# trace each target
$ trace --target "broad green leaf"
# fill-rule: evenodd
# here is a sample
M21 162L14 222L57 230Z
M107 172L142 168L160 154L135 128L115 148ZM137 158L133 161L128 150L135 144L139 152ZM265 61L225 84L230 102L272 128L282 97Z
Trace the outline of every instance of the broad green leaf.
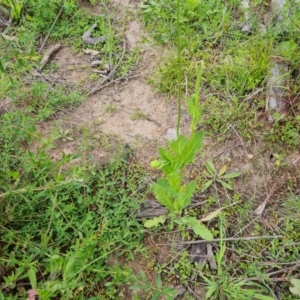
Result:
M213 163L211 160L208 160L205 164L205 166L207 170L210 174L211 176L215 176L217 173L217 172Z
M163 224L167 218L167 216L165 215L160 215L162 216L155 217L146 221L144 224L144 227L149 228L156 227L160 224Z
M176 193L178 193L181 185L181 178L180 174L176 173L172 173L168 175L167 174L167 179L172 188L172 190Z
M163 189L171 194L170 196L173 196L174 192L173 188L170 184L168 180L165 178L160 178L157 180L157 184L161 186Z
M156 287L162 287L162 282L160 274L157 274L155 281L156 283Z
M60 256L56 254L55 254L50 257L50 273L53 274L57 272L59 270L61 270L62 266L63 258Z
M209 241L212 240L213 240L213 236L210 230L205 226L198 220L194 217L189 216L185 216L180 219L180 223L189 227L194 231L194 233L198 235L204 239Z
M63 276L63 280L67 281L73 275L74 271L74 267L76 260L76 258L72 256L67 258L66 257L66 262L64 266L62 274Z
M219 172L219 176L223 176L221 175L225 174L227 167L225 164L220 170Z
M192 97L187 99L187 106L188 112L192 118L190 126L192 132L194 132L196 130L196 126L201 114L201 111L198 104L197 96L194 94Z
M213 180L211 180L207 181L203 186L202 185L201 192L204 192L213 182Z
M295 295L300 296L300 280L298 279L290 279L290 283L294 286L289 288L292 294L293 293Z
M173 151L176 154L180 155L183 151L186 146L188 141L187 140L186 136L182 135L179 135L176 140L171 141L169 142L169 146Z
M103 285L107 287L114 285L114 283L112 282L107 282Z
M194 119L195 117L195 111L197 110L197 106L195 104L194 94L191 98L187 98L186 103L187 101L187 107L189 115Z
M225 188L231 190L233 190L233 187L227 183L221 180L216 180Z
M2 74L7 74L7 73L0 59L0 72L4 73Z
M175 156L170 153L171 152L164 148L159 148L159 152L160 156L164 162L163 166L161 168L165 174L169 174L177 170L178 166L177 168L178 157Z
M182 153L180 160L182 161L184 166L188 165L190 163L194 160L195 156L200 149L201 149L202 145L202 144L204 133L201 131L197 132L196 132L193 137L190 138L187 145Z
M201 219L201 222L206 222L211 220L217 216L223 209L224 208L220 208L216 210L209 214L205 217Z
M30 268L28 271L28 276L32 289L36 289L37 287L36 273L34 269Z
M192 181L187 184L189 185L184 185L180 188L180 192L178 195L178 197L175 202L175 207L178 212L181 212L182 210L183 209L189 205L191 201L191 197L193 196L195 189L196 185L196 181Z
M191 225L191 229L195 232L194 233L198 235L204 239L208 241L214 240L213 239L213 235L211 231L204 225L199 223L199 224L192 226Z
M153 184L152 187L154 194L159 202L172 212L174 210L173 203L174 202L171 196L158 184Z
M20 178L20 174L19 171L15 171L7 170L7 174L11 176L12 178L16 180Z
M241 172L235 172L227 174L226 174L221 177L224 179L228 179L235 178L241 175Z
M159 151L160 156L164 161L172 163L174 159L174 157L167 149L160 147L158 151Z
M217 283L214 281L209 281L209 287L206 294L206 298L204 299L210 299L211 297L217 290L219 288Z

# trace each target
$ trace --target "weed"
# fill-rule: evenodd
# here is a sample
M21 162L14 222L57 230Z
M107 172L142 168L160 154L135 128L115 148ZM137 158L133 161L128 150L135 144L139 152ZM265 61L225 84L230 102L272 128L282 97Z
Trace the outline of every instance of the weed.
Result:
M73 139L70 135L70 131L68 128L67 130L59 129L56 134L55 140L56 139L62 139L62 141L72 141Z
M146 277L145 273L141 272L138 278L139 283L130 287L130 289L135 290L140 290L145 291L149 298L146 299L149 299L154 300L161 299L161 297L163 297L167 300L172 300L176 294L177 293L175 289L166 287L163 286L161 277L159 274L156 276L155 283L153 284L149 283L149 281ZM135 295L134 300L140 299Z
M210 231L194 217L188 216L180 217L182 212L190 203L196 187L196 182L192 181L187 184L183 184L183 176L185 167L192 162L202 146L203 132L199 131L195 132L198 123L201 117L201 111L199 107L199 97L200 85L203 67L203 63L199 66L198 77L195 93L191 98L187 100L188 111L192 118L191 125L191 134L189 138L183 135L178 135L176 140L168 142L169 150L164 148L159 148L159 152L161 159L160 161L152 161L151 166L161 169L166 177L158 179L157 183L152 185L152 189L158 201L170 211L171 220L182 227L189 227L198 235L205 239L209 240L213 238ZM149 228L165 222L167 216L162 216L146 221L145 226ZM180 121L180 112L178 118ZM177 126L177 132L179 131Z
M115 105L111 104L107 105L105 108L105 112L110 113L114 112L117 108Z
M147 119L147 118L143 112L139 109L135 109L135 110L131 118L131 120L135 121L136 120L143 120Z
M212 161L208 160L205 164L206 169L207 171L205 175L210 178L212 178L205 183L202 188L202 192L208 188L210 186L216 181L221 184L224 188L229 190L233 190L233 187L224 180L226 180L235 178L241 175L241 173L239 172L234 172L226 174L225 175L226 171L227 168L225 164L217 173L217 171Z
M217 266L217 276L210 275L209 277L202 275L201 276L207 284L207 288L206 299L224 300L235 299L257 299L270 300L274 298L260 294L268 292L268 290L262 286L253 282L242 280L228 276L228 272L224 272L222 268L223 260L226 248L225 242L221 241L220 249L216 256ZM222 235L222 228L221 230L221 237Z
M118 76L122 77L123 76L128 75L131 70L136 66L140 59L140 50L139 48L135 48L127 55L125 56L122 64L119 71L118 72Z

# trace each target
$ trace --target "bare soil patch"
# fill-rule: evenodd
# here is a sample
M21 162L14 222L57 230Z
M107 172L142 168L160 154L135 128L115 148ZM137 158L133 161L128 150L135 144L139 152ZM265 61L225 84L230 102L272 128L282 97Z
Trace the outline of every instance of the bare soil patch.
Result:
M153 43L148 36L147 43L142 42L142 38L147 35L136 16L129 18L124 33L127 51L131 51L137 47L141 50L141 57L139 63L131 73L129 77L115 83L90 96L83 104L69 111L62 111L55 116L60 124L61 129L68 130L72 133L73 141L59 141L60 146L50 151L53 158L60 157L62 152L69 153L75 153L81 141L80 129L84 126L89 128L91 138L98 140L105 136L109 139L123 143L128 143L132 148L137 149L136 154L144 163L148 164L151 158L155 157L157 152L157 145L164 144L167 130L176 126L177 110L177 104L171 99L166 100L166 96L153 90L147 83L147 79L154 71L156 66L166 51ZM95 75L89 61L89 56L82 53L76 54L68 47L63 47L55 56L55 63L58 67L54 75L74 85L84 85L88 90L94 83L90 78ZM121 20L129 9L132 15L136 14L137 1L114 1L109 9L116 13L116 19ZM90 152L95 162L101 162L112 153L111 149L105 149L99 142L96 148ZM53 127L53 120L40 124L39 129L43 136L49 134ZM99 8L95 7L91 13L97 14ZM186 128L183 123L182 132Z

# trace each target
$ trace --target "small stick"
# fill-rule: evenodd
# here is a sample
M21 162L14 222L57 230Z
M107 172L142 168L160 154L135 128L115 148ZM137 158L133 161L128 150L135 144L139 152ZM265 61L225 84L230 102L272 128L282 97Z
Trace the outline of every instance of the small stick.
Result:
M110 12L103 0L101 0L102 5L103 5L108 13Z
M255 236L236 238L225 238L221 239L221 238L214 239L210 241L204 240L200 240L183 242L180 244L186 245L204 243L211 242L228 241L245 241L263 239L279 239L284 237L282 236L276 235L278 236Z
M41 65L38 69L38 71L42 71L42 70L46 64L49 60L52 54L58 51L62 46L61 44L57 44L55 45L48 50L43 57L43 59L41 61Z
M117 69L121 63L124 57L126 50L126 41L124 37L123 44L123 52L121 57L116 65L113 69L108 76L108 79L112 79L113 75L115 74ZM88 93L88 97L89 96L99 91L105 87L111 84L112 83L122 79L123 78L127 77L125 76L123 76L108 83L103 85L97 85ZM106 80L102 80L100 84L106 83L105 82Z
M298 264L285 268L279 270L264 274L266 276L271 276L280 274L286 272L290 270L292 270L300 266L300 264ZM245 281L260 281L262 280L261 277L249 277L251 278L246 278Z
M124 37L123 40L123 52L121 57L118 62L114 68L110 73L108 76L111 80L113 76L116 72L116 71L120 65L125 55L126 49L126 41Z
M162 125L153 119L149 117L146 116L146 120L147 120L154 123L158 126L161 127Z
M91 36L93 29L97 27L97 23L95 23L82 35L82 39L85 43L94 45L100 42L102 42L106 40L107 38L107 36L103 36L95 37L96 38L91 37Z
M64 7L65 1L64 2L60 10L53 23L48 33L41 46L38 52L39 55L42 51L45 45L45 44L47 41L56 23L62 12Z
M95 88L88 93L87 96L89 96L95 93L112 84L124 79L130 79L135 78L141 76L138 74L136 75L128 76L126 75L115 79L111 81L96 88ZM104 81L103 84L105 81L104 79Z

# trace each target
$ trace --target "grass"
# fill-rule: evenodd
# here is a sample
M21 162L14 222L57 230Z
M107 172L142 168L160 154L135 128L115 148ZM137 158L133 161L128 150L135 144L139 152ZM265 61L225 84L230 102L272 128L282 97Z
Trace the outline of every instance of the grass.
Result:
M40 139L35 130L33 118L21 112L8 112L1 115L1 176L0 200L1 204L1 257L0 261L2 282L0 296L4 299L16 299L20 296L25 297L28 284L38 290L41 299L52 299L56 297L67 299L81 299L86 295L98 297L104 296L113 299L122 299L121 285L132 280L132 271L125 266L106 264L109 258L122 256L132 260L136 252L141 252L143 248L140 244L143 234L142 226L132 217L143 194L139 188L143 180L143 170L137 165L129 165L124 158L124 149L109 163L100 168L90 163L79 165L73 162L77 155L64 155L54 163L46 152L48 144L44 144L34 153L24 147L24 143L29 144ZM63 132L64 136L68 137L68 132Z
M176 219L154 229L145 229L135 216L142 199L149 196L148 183L152 182L153 174L146 173L146 168L131 159L123 145L119 146L108 163L95 165L91 152L99 148L111 153L115 149L109 137L103 133L91 133L89 126L64 128L57 123L51 134L44 138L36 129L46 121L52 122L56 114L85 102L87 92L83 82L76 86L58 82L42 82L33 74L42 57L38 52L40 41L44 39L63 5L62 13L52 31L47 46L59 42L80 55L85 47L80 37L94 22L98 24L95 35L109 35L109 41L100 45L89 45L89 49L98 50L102 65L116 65L123 54L123 41L121 37L126 24L121 21L117 27L112 13L94 15L79 6L77 1L18 1L18 7L11 6L16 1L4 0L0 5L6 18L11 12L14 22L3 33L11 39L0 37L0 162L0 299L26 299L28 289L37 290L41 299L126 299L128 287L133 290L132 299L174 299L178 284L202 286L206 299L276 299L278 289L283 300L296 299L290 289L290 280L299 277L299 242L300 222L299 173L286 157L295 151L299 145L300 126L298 97L299 89L299 4L291 3L293 18L286 14L282 22L266 26L266 32L261 32L259 24L268 8L266 1L251 2L251 34L245 34L241 30L245 18L239 1L180 1L179 19L176 13L177 0L142 1L141 16L146 28L158 43L170 49L149 81L159 90L171 96L181 91L183 98L193 99L200 61L204 61L200 99L203 118L200 123L201 129L221 148L230 148L231 143L238 154L248 149L251 156L251 168L238 174L234 162L240 158L225 151L222 159L209 153L204 142L202 159L191 162L182 176L183 188L187 182L194 181L195 187L194 199L201 199L202 205L182 209ZM179 241L190 241L200 238L177 220L200 220L223 208L216 218L209 218L204 224L218 241L213 242L213 251L217 266L216 270L190 262L189 249L178 248ZM268 71L271 63L276 59L288 65L286 88L287 111L283 114L273 113L274 123L266 122L265 103ZM126 51L117 73L121 77L130 74L140 59L141 51L137 48L132 51ZM55 161L50 152L60 143L76 142L79 150L73 154L62 153ZM252 213L265 199L269 199L263 215L258 218ZM44 75L51 74L60 67L51 62L45 66ZM144 112L136 108L131 117L132 121L146 118ZM275 236L270 239L244 240L249 236ZM136 260L141 274L136 274L129 262ZM107 113L113 113L116 109L113 104L105 108ZM145 237L151 237L151 247L145 248ZM193 295L185 293L183 299L194 299ZM249 154L241 163L248 165L250 158ZM86 77L97 81L97 76L93 74ZM256 143L261 150L252 153ZM296 155L289 158L294 162L300 158ZM90 4L96 6L101 2L92 0ZM8 109L1 105L9 100ZM264 155L270 156L270 162L263 159ZM238 240L224 241L233 236ZM130 20L135 16L128 13Z
M100 167L93 164L88 155L91 148L87 139L89 135L84 127L79 134L76 128L63 130L58 125L50 136L44 138L35 129L40 122L52 119L54 114L76 106L86 100L86 93L82 85L72 86L63 82L41 82L38 77L32 76L42 57L37 53L39 46L39 37L44 38L48 33L59 11L63 5L62 13L50 34L49 44L59 42L66 46L72 46L73 51L80 52L87 46L82 43L81 36L93 23L98 22L98 27L94 35L110 35L108 43L88 47L100 52L103 64L116 64L121 56L123 50L121 40L111 24L111 16L95 16L80 8L76 1L50 1L39 0L20 3L20 15L16 14L12 25L5 30L5 35L12 38L1 39L0 48L0 99L10 99L10 108L1 111L0 155L1 159L0 176L1 180L0 195L1 224L0 269L1 278L0 299L10 299L27 298L27 290L31 288L37 290L41 299L103 299L123 299L121 285L130 284L134 277L133 271L125 265L107 263L112 259L132 260L136 253L143 253L142 239L144 235L142 226L135 220L134 215L139 203L144 196L143 182L144 172L138 164L129 164L125 158L123 149L116 153L111 161ZM49 150L55 148L54 140L65 142L72 141L75 136L77 140L81 137L78 154L71 155L62 153L62 157L55 161L50 158ZM139 58L139 50L126 53L120 67L120 76L125 76L131 72ZM0 4L7 17L10 12L10 5L14 5L13 0ZM44 69L44 74L50 74L58 68L52 62ZM100 144L105 148L109 147L107 137L100 135ZM106 111L114 111L113 105Z
M14 169L5 168L6 172L2 172L2 181L1 196L2 200L1 243L1 267L3 279L2 292L5 299L14 299L14 295L26 293L19 288L29 279L33 288L38 288L40 296L44 299L50 299L58 296L67 299L82 299L83 295L99 296L103 293L117 300L120 285L131 280L131 272L128 268L120 266L113 267L106 264L109 257L124 255L129 259L133 259L134 253L141 250L139 243L143 235L141 225L131 216L138 206L138 200L143 196L137 191L142 175L137 178L137 171L132 172L129 166L125 180L124 172L127 167L126 162L119 158L100 169L90 166L73 166L69 165L75 157L68 155L63 155L62 159L54 164L43 149L34 154L29 151L19 153L20 161L14 161ZM33 286L32 281L38 282L37 287Z

